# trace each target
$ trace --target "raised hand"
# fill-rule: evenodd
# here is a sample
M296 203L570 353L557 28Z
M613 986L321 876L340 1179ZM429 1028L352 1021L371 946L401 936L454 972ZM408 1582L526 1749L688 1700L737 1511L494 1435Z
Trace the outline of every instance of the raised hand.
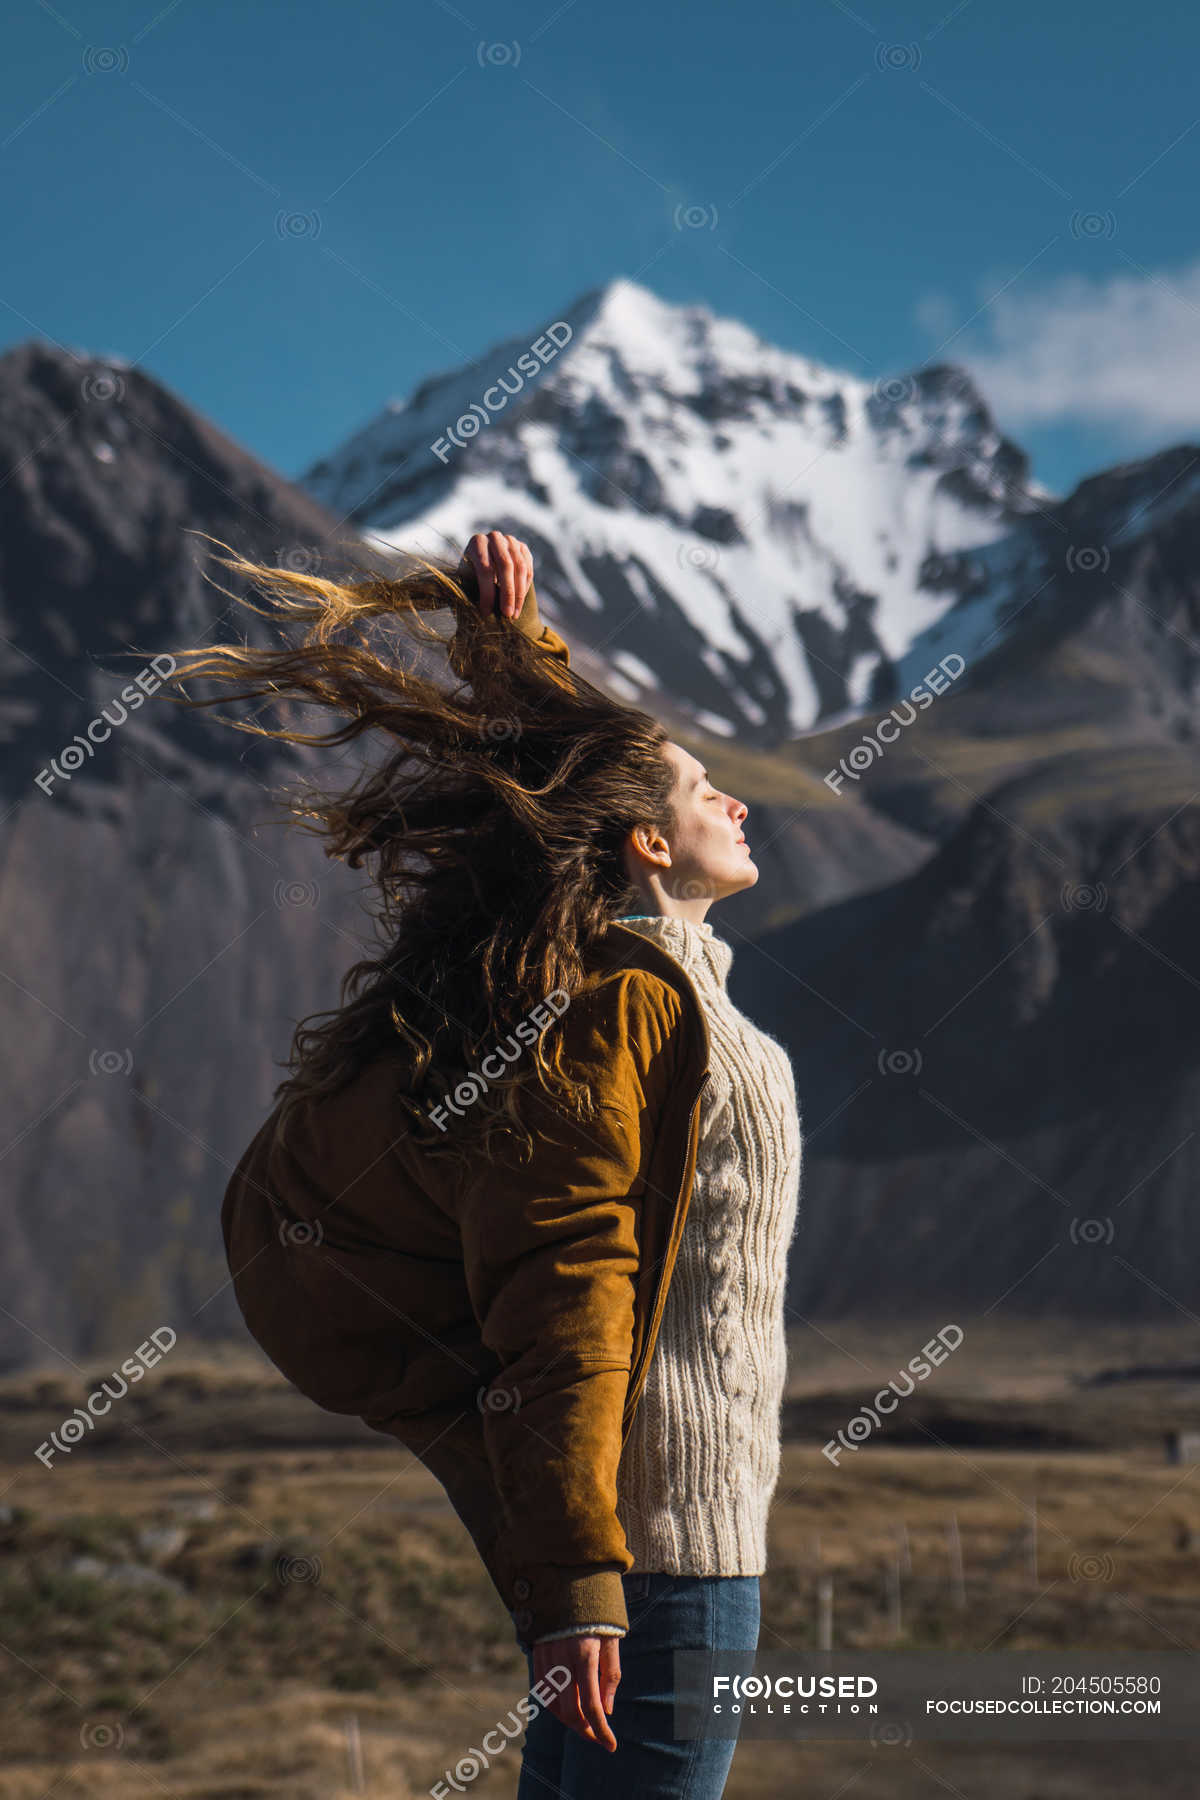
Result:
M494 609L509 619L517 619L533 578L533 560L529 547L514 536L494 530L473 534L462 559L474 566L477 576L480 612L485 616L491 616Z

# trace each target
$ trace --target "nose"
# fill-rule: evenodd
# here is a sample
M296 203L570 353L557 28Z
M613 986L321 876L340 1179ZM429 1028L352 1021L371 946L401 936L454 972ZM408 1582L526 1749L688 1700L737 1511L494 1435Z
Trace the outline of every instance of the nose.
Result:
M740 830L748 814L748 807L744 802L738 801L734 801L734 818L735 826Z

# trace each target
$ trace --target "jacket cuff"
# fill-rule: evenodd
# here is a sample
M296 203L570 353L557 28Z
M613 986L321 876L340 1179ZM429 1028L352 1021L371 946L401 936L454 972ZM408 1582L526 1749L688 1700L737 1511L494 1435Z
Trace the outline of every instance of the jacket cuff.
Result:
M519 629L547 656L556 657L569 667L571 662L569 648L560 634L541 620L534 586L531 582L516 622Z
M515 622L522 633L532 639L537 640L545 628L540 617L534 584L531 582Z
M589 1631L593 1620L604 1620L612 1630L623 1635L630 1628L620 1571L615 1568L597 1570L594 1565L576 1570L545 1565L513 1578L508 1585L516 1605L511 1615L520 1647L528 1651L539 1637L550 1635L575 1635Z

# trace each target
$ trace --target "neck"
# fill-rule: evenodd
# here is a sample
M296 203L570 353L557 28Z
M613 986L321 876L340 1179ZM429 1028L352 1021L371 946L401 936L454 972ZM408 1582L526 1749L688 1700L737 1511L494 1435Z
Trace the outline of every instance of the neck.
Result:
M641 896L630 914L621 916L648 917L668 917L681 918L698 925L705 924L707 912L712 903L711 898L682 901L650 894Z

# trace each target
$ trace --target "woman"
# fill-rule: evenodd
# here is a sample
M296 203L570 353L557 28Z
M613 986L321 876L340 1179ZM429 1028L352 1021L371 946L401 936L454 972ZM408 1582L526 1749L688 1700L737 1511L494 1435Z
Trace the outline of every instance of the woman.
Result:
M312 630L300 646L182 652L173 679L214 678L237 686L236 698L292 696L342 713L345 723L322 738L287 729L262 734L314 744L380 733L391 753L346 792L297 807L352 867L372 857L385 935L380 956L355 964L324 1027L298 1030L276 1107L240 1160L221 1213L235 1291L250 1330L284 1373L322 1406L358 1415L408 1445L443 1483L510 1612L541 1708L526 1733L519 1800L538 1795L720 1796L733 1755L732 1739L673 1739L672 1652L683 1649L754 1654L767 1513L778 1474L785 1271L799 1193L802 1138L787 1054L734 1008L725 987L733 952L704 919L710 904L758 880L742 828L748 808L712 787L703 766L642 711L620 705L571 671L567 645L538 618L528 547L499 531L474 535L459 567L418 558L406 573L348 583L231 561ZM444 646L422 617L434 607L453 613L452 690L369 642L373 620Z

